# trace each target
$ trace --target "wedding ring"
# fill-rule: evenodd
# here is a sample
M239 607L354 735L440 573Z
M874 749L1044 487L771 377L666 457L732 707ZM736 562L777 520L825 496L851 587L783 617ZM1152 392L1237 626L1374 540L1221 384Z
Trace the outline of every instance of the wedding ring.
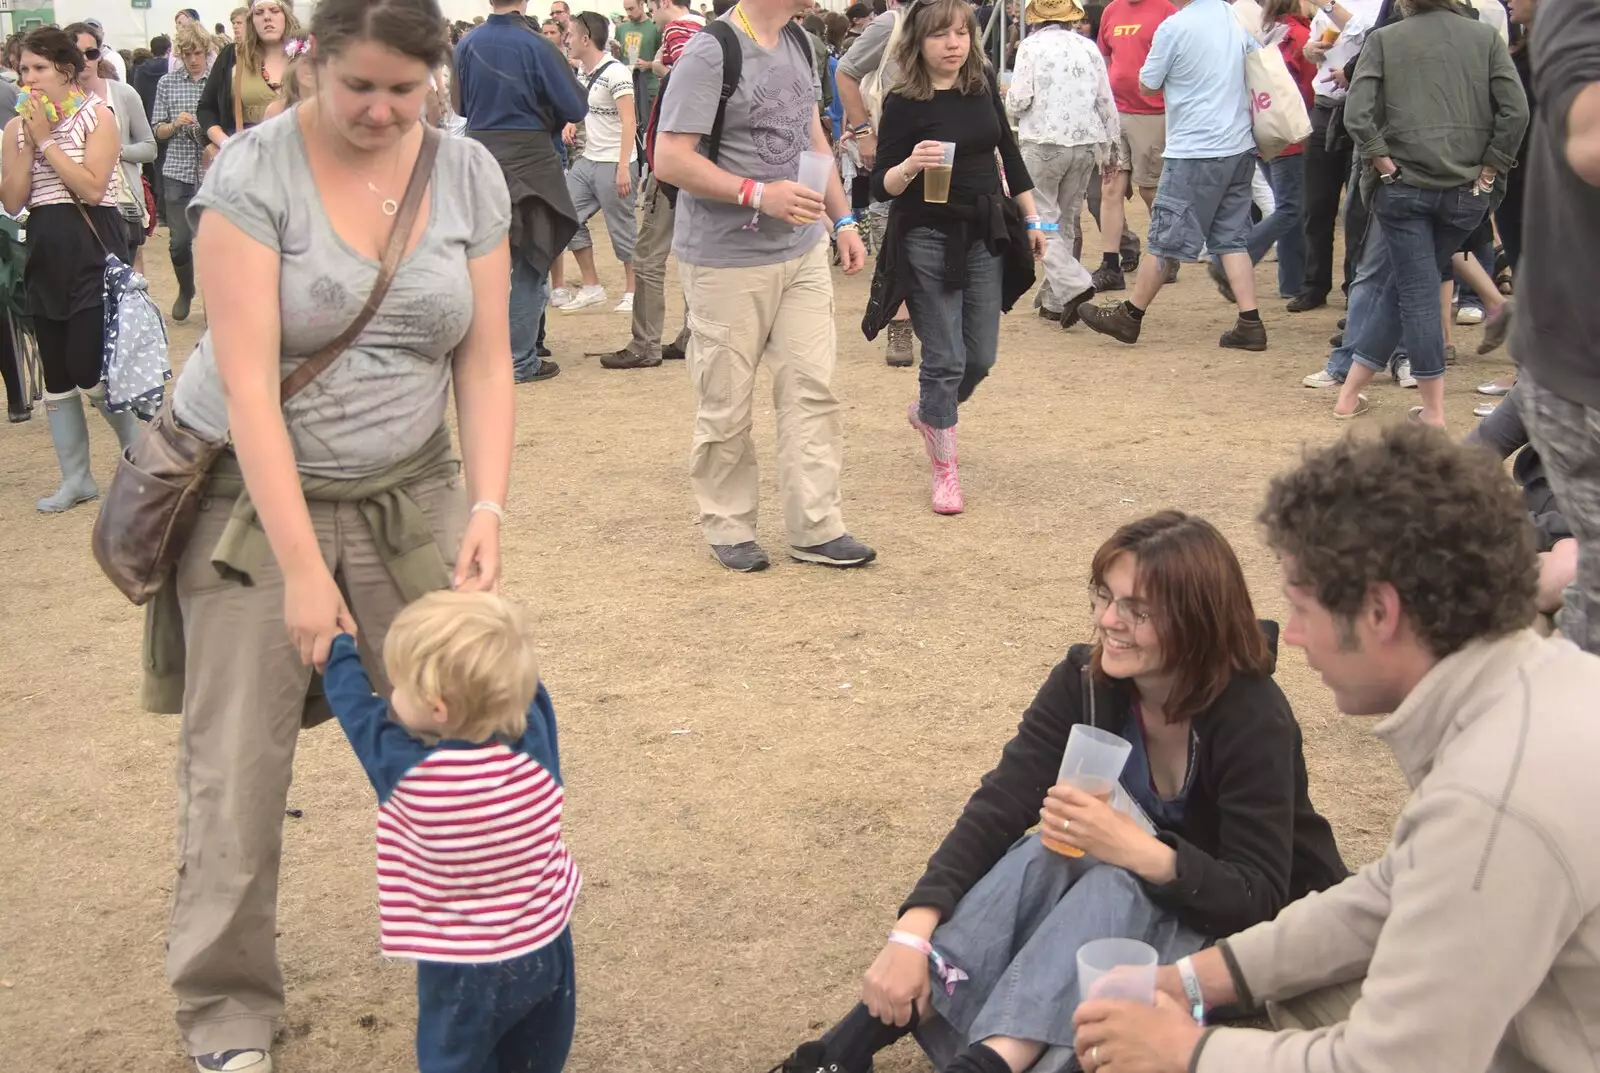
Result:
M1068 831L1070 827L1070 819L1062 819L1061 828L1064 833Z
M1096 1068L1101 1064L1098 1056L1098 1045L1095 1045L1090 1048L1089 1056L1091 1064Z

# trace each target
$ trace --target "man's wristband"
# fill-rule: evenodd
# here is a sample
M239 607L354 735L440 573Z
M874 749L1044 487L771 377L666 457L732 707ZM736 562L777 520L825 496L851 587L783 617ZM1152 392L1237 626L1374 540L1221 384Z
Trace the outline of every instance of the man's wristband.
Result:
M851 128L850 133L857 136L869 135L873 133L873 125L869 122L865 122Z
M1180 959L1176 964L1184 990L1191 1003L1191 1015L1196 1023L1203 1026L1205 1022L1206 1007L1200 982L1190 957L1186 956Z
M835 230L848 227L853 227L857 226L857 220L852 214L847 214L834 221L834 226Z
M471 508L469 513L474 514L481 511L492 513L498 519L503 522L505 516L503 507L499 504L494 502L485 500L474 503Z

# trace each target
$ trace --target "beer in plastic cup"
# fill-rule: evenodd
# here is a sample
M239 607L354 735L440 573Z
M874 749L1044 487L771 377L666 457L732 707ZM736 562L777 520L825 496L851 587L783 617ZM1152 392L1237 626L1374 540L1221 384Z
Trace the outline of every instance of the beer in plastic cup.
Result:
M1325 45L1332 45L1339 37L1340 31L1337 27L1329 26L1324 29L1321 35L1321 43Z
M798 184L803 187L825 197L828 190L829 180L834 168L833 158L830 154L807 151L800 153L799 163Z
M1114 999L1153 1005L1155 1001L1155 983L1158 955L1155 949L1142 941L1120 938L1105 938L1082 944L1077 953L1077 964L1080 1002L1096 999Z
M928 203L948 203L956 144L952 142L940 142L943 152L943 159L941 164L928 167L924 171L924 201Z
M1131 750L1131 743L1116 734L1080 723L1072 727L1056 783L1070 785L1109 803ZM1041 838L1046 846L1057 853L1074 858L1083 856L1083 851L1051 839L1050 832L1041 831Z

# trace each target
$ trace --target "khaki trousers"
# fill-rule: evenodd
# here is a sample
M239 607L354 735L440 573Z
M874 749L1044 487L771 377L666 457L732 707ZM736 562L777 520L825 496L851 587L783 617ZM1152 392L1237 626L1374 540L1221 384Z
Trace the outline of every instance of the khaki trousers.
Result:
M749 268L709 268L679 264L680 277L689 305L690 346L686 360L697 401L690 474L706 541L717 546L755 540L758 508L758 464L750 431L757 369L764 360L771 369L778 438L778 483L790 545L810 548L845 534L839 486L842 463L842 424L831 381L836 355L828 242L824 241L802 256L783 263Z
M1353 1007L1360 997L1363 980L1356 980L1315 990L1285 1001L1267 1003L1267 1010L1274 1029L1279 1031L1290 1030L1307 1031L1339 1024L1348 1020Z
M178 1004L177 1021L188 1054L270 1047L275 1023L284 1010L284 986L275 948L276 904L284 812L311 669L302 664L283 622L285 579L275 563L257 573L250 587L221 578L209 560L233 507L230 499L204 502L194 536L178 567L177 589L184 620L187 672L176 776L178 792L178 862L168 927L166 969ZM358 626L363 661L377 689L388 690L379 661L383 639L402 602L354 503L310 502L310 513L323 558L341 587ZM466 491L461 476L425 479L407 489L431 523L446 561L453 565L467 519Z
M645 178L640 197L638 236L634 258L636 285L632 318L632 336L628 349L639 356L660 358L665 319L665 280L666 266L672 243L675 213L673 207L661 193L653 174Z

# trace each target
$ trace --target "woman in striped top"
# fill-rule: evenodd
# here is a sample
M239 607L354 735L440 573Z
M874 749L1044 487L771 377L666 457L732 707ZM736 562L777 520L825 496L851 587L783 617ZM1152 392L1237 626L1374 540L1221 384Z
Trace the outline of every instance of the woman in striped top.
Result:
M132 434L132 416L108 412L102 380L103 272L107 251L127 261L126 232L111 189L122 144L116 119L102 99L77 87L87 59L72 38L61 30L49 27L31 31L23 40L19 74L27 93L22 112L6 125L0 155L0 201L12 216L28 209L27 297L44 373L47 416L64 481L56 493L38 501L40 512L61 512L99 495L90 468L87 423L78 395L84 391L122 439Z

